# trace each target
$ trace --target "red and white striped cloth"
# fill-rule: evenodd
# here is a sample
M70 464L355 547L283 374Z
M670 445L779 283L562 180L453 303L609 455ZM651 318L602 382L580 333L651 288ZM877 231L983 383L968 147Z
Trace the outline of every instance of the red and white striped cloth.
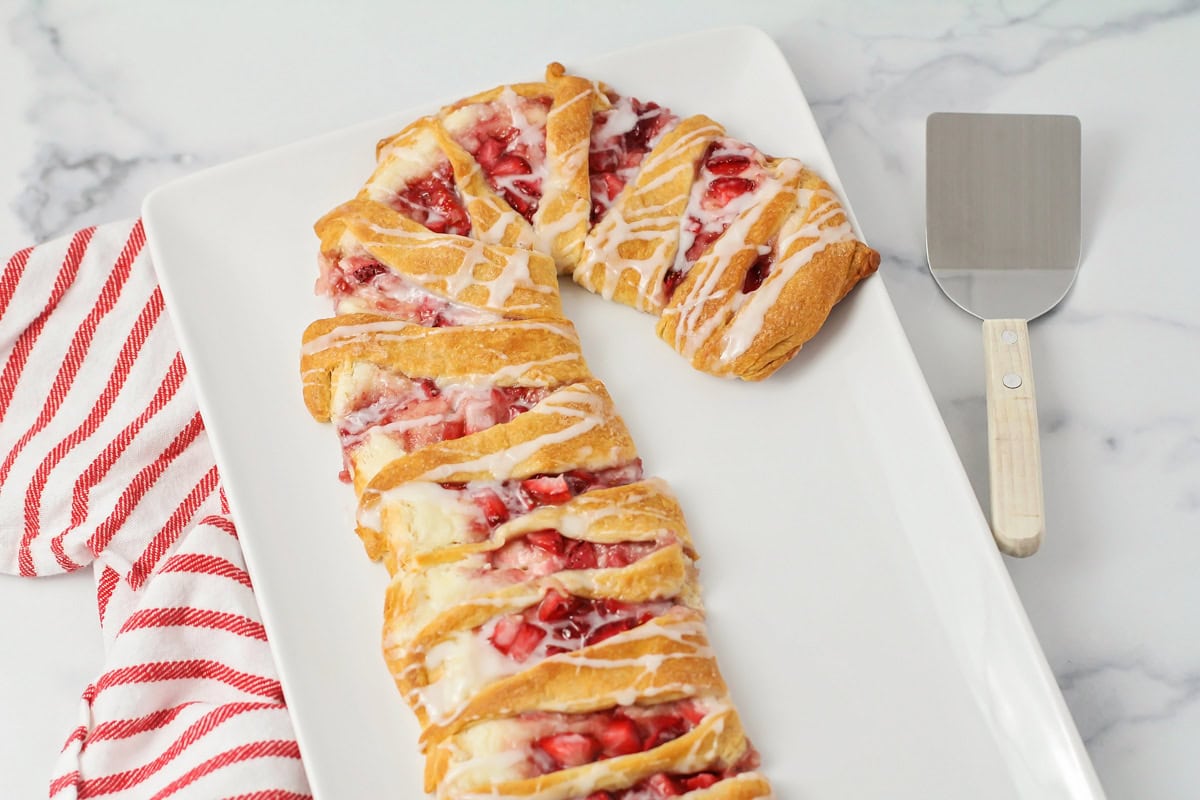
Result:
M236 798L264 800L310 797L297 745L233 525L229 519L214 462L152 268L141 221L85 229L72 236L14 254L0 278L0 571L34 578L92 567L96 574L98 613L106 650L106 668L83 693L79 726L69 735L48 788L53 798Z

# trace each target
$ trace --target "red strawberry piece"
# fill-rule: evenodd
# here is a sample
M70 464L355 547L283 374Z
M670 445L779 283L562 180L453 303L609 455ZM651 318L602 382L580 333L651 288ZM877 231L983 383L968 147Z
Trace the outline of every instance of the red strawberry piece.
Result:
M600 752L600 744L592 737L585 734L573 733L561 733L541 738L535 741L535 746L549 755L559 768L564 768L584 765L593 762Z
M509 153L501 156L495 161L490 170L490 174L494 176L502 176L524 174L530 174L532 171L530 164L522 157Z
M769 272L773 259L773 252L770 252L765 255L760 257L754 262L746 273L741 291L746 294L750 293L759 288Z
M709 772L702 772L682 779L683 788L687 791L691 791L710 787L719 781L719 775Z
M584 641L585 646L595 644L637 626L638 621L632 618L624 618L599 626L591 631L586 637Z
M595 569L598 565L596 546L592 542L576 541L568 546L566 557L566 569Z
M750 161L748 157L737 155L732 155L728 156L719 156L708 160L703 166L710 172L716 175L729 176L735 176L750 166Z
M534 547L551 554L558 555L562 554L564 547L564 540L561 534L552 529L546 529L528 533L525 537L528 542Z
M504 152L505 148L505 143L499 139L493 137L489 137L484 140L479 149L474 156L477 162L486 170L491 169Z
M570 615L573 605L573 596L563 594L551 588L545 595L537 608L537 619L547 622L565 619Z
M589 153L589 172L593 175L598 175L604 173L609 173L616 170L620 164L620 157L618 151L608 148L608 149L593 151Z
M533 205L518 194L506 188L501 193L507 203L516 211L528 220L531 220L534 209Z
M505 616L498 621L490 637L491 643L499 650L506 653L515 640L523 622L519 616Z
M607 206L598 199L593 199L590 212L590 221L593 225L602 217L607 209ZM595 189L593 189L593 194L595 197Z
M624 187L625 183L620 177L612 173L607 173L603 177L606 193L609 199L615 199Z
M689 727L683 718L675 714L660 714L639 719L640 726L644 732L644 748L648 750L666 743L680 737L688 731Z
M565 503L571 499L572 494L567 482L561 475L531 477L521 482L522 489L530 500L540 505L551 505Z
M541 628L525 621L518 617L505 617L498 622L490 639L494 647L502 653L516 661L521 662L525 660L536 650L539 643L545 636L545 631Z
M693 725L697 725L706 717L706 712L694 702L687 701L682 703L678 706L679 713Z
M489 526L495 526L509 519L509 511L504 503L495 492L489 489L485 489L475 494L472 500L482 511Z
M642 751L642 743L636 724L629 718L622 716L616 716L598 733L598 738L604 749L605 754L609 757L635 753Z
M380 274L387 272L387 268L378 263L371 263L359 267L352 273L355 281L360 284L367 283Z
M493 134L493 137L499 140L506 146L512 142L512 140L518 136L519 132L517 128L513 126L509 126L502 129Z
M659 773L652 776L646 781L647 787L654 791L659 797L670 797L679 796L682 792L671 777L664 773Z
M612 800L613 796L612 794L606 791L597 791L587 796L584 800Z
M541 180L532 181L526 180L513 180L513 187L517 190L531 197L538 197L541 193Z
M755 182L744 178L736 177L721 177L712 181L706 193L706 198L712 201L718 207L724 207L732 200L756 188Z
M464 435L465 431L463 420L450 420L441 424L441 441L445 441L460 438Z
M418 389L427 397L432 397L440 394L440 389L432 379L424 378L418 382Z
M597 611L604 616L609 616L621 613L629 609L630 605L621 601L610 598L605 598L597 604Z
M724 228L718 231L702 231L696 234L693 243L684 256L688 262L693 262L700 258L709 247L720 235L724 230Z
M580 494L586 491L596 483L596 475L585 470L572 470L562 476L570 488L573 494Z

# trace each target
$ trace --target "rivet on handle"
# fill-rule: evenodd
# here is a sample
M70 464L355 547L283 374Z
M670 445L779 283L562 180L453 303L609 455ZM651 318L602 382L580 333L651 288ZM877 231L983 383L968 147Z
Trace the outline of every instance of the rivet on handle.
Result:
M1012 389L1019 388L1022 384L1022 379L1020 375L1016 373L1008 373L1003 376L1002 381L1005 387Z

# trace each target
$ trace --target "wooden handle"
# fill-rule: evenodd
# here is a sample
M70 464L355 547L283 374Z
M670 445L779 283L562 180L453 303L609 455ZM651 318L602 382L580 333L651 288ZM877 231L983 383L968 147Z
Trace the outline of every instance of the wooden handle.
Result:
M1039 437L1034 383L1026 321L1017 319L983 321L983 330L986 373L992 531L999 548L1008 555L1024 557L1033 554L1040 545L1044 529L1044 512Z

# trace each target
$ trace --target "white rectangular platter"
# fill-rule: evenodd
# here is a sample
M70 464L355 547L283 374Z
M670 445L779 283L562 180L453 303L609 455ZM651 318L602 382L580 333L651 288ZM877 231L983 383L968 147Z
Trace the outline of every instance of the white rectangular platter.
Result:
M726 381L697 373L654 335L652 318L564 285L564 307L579 329L590 368L607 384L639 447L647 473L667 477L680 497L699 551L712 637L726 678L778 795L787 798L1097 798L1103 795L878 275L859 287L793 362L761 385ZM303 407L298 369L300 333L310 321L331 313L326 301L313 296L317 243L310 226L325 211L354 194L373 166L374 144L440 102L196 174L152 193L143 209L153 256L196 388L264 616L313 789L322 798L413 797L422 787L416 724L390 683L378 645L386 572L366 559L353 531L353 492L337 480L341 460L334 431L311 420ZM769 153L799 157L842 188L804 96L777 46L760 30L737 28L672 39L579 64L567 68L683 114L706 113ZM495 82L537 79L537 75L508 75L498 63Z

